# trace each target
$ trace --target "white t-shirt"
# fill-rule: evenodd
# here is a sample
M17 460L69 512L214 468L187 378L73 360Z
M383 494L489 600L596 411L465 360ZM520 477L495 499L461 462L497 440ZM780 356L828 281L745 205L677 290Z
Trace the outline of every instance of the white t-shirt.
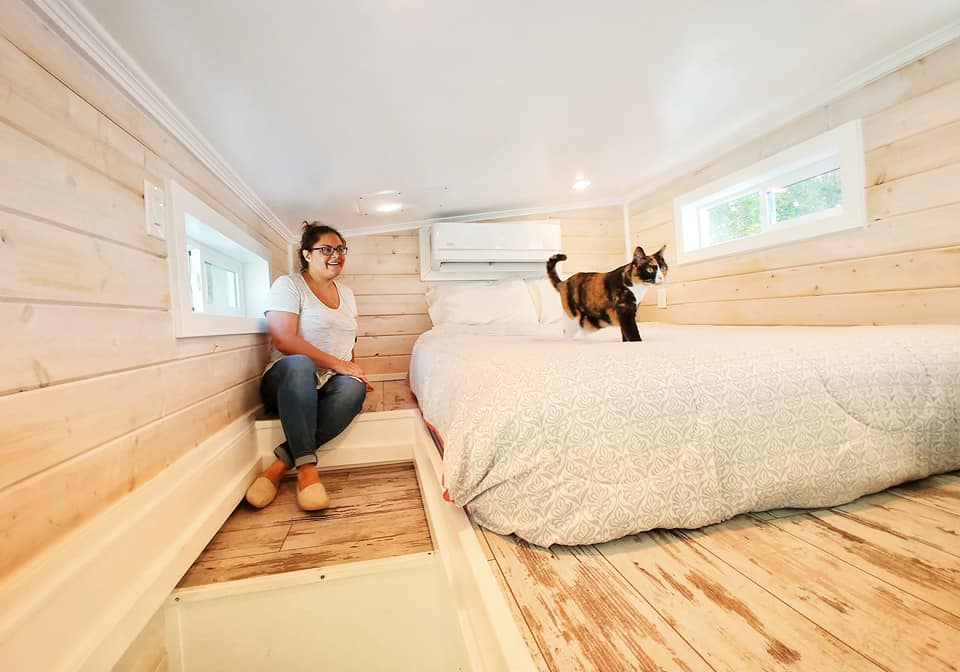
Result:
M298 335L319 349L343 360L350 361L358 329L357 319L358 311L354 294L350 289L334 281L340 300L338 309L331 309L315 296L300 273L278 277L271 287L268 297L265 311L282 311L299 315ZM331 370L317 368L317 389L335 374ZM265 370L269 369L275 362L285 356L271 343L270 360Z

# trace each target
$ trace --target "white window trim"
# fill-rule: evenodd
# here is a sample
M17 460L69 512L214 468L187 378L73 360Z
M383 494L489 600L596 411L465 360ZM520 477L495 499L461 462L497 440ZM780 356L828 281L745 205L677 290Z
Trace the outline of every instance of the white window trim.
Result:
M262 317L234 316L193 313L189 265L186 252L188 248L185 216L189 213L207 225L268 262L270 258L267 248L218 212L173 180L168 180L167 185L172 220L168 240L168 256L170 272L171 304L176 338L202 336L259 333L267 332L266 320ZM268 268L266 277L269 282L270 273Z
M866 222L865 205L865 175L861 120L857 119L760 161L747 168L705 185L675 199L674 204L678 264L692 263L741 253L864 226ZM767 191L777 183L792 183L820 173L810 171L815 163L831 159L838 156L842 196L842 207L787 220L789 225L742 238L694 250L686 250L684 232L699 225L697 213L701 208L758 191L761 196L761 213L765 212L763 200Z

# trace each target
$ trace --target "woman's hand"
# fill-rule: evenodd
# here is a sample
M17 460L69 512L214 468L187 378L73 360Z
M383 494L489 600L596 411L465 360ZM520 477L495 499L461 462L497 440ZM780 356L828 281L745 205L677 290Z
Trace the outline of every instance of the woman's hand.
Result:
M340 362L331 369L336 373L342 375L346 375L354 377L365 383L367 391L370 392L374 391L373 385L371 385L362 369L354 362L350 361L340 360Z

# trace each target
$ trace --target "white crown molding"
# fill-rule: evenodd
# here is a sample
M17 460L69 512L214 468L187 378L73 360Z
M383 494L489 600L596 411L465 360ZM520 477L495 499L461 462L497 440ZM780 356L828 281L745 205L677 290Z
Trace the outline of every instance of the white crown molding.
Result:
M413 230L435 223L454 222L473 222L511 217L516 217L604 207L623 206L625 200L621 196L584 202L570 203L562 205L544 206L495 211L491 211L447 217L440 217L367 227L344 227L342 231L344 235L360 236L381 234Z
M186 117L78 0L28 0L32 5L51 23L89 60L93 63L168 132L180 142L272 229L286 241L291 242L295 240L293 233L270 209Z
M708 150L699 152L683 161L674 168L652 177L645 185L627 194L623 200L628 204L634 200L650 194L679 178L689 174L707 162L724 155L756 139L785 126L818 108L841 98L931 53L960 38L960 21L955 21L911 43L863 69L816 93L793 99L780 106L762 122L752 124L731 135Z

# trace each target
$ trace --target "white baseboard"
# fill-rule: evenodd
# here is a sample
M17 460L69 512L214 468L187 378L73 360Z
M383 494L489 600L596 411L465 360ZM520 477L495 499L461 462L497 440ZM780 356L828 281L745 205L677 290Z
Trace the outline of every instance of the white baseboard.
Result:
M471 670L490 672L536 672L536 667L490 567L472 526L464 510L442 499L442 463L437 450L420 419L413 425L416 436L414 455L424 508L437 554L441 560L456 608Z
M362 413L338 436L326 444L317 452L319 469L325 470L413 461L413 446L416 440L414 431L419 421L419 412L415 409L401 409L399 410ZM256 422L257 444L265 465L273 460L273 449L285 440L279 419L263 419Z
M150 481L74 531L0 584L0 668L12 670L109 670L164 602L176 583L222 525L260 468L252 414L242 417L201 444Z

